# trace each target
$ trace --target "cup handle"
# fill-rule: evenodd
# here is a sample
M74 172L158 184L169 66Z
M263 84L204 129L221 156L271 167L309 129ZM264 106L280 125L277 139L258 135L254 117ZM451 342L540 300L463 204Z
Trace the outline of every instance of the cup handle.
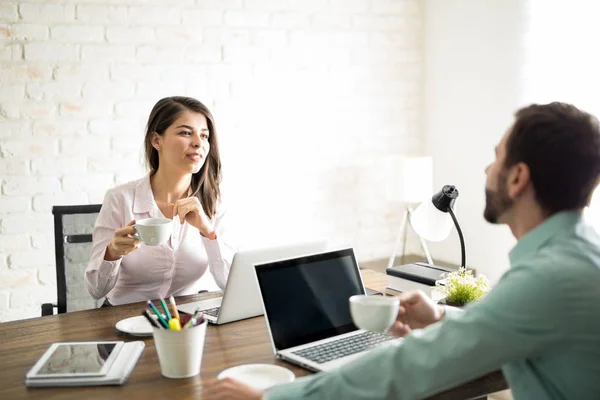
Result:
M136 224L132 225L132 227L137 231L134 233L129 235L133 238L138 239L136 240L141 240L141 238L138 233L137 230L138 225Z

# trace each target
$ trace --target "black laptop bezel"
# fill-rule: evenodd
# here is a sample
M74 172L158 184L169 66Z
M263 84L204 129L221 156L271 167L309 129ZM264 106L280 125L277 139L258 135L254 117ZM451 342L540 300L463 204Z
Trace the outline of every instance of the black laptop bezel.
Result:
M366 292L355 254L351 247L346 249L338 250L273 262L263 263L254 265L257 282L261 296L264 296L261 278L261 273L268 270L279 269L292 268L302 264L318 262L350 256L355 267L354 270L356 277L360 283L360 293L355 293L364 295ZM269 331L274 346L277 351L283 350L311 343L343 334L359 330L359 328L352 322L342 326L332 328L301 337L293 345L282 348L278 346L271 327L271 322L268 317L269 311L267 304L263 297L263 302L265 314L265 318L269 327ZM348 308L350 307L348 301Z

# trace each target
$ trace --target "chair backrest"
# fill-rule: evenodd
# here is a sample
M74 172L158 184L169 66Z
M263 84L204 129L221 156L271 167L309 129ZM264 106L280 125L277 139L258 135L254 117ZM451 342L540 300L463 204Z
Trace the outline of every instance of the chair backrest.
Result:
M99 307L104 300L94 300L87 291L84 280L85 270L89 261L92 244L92 234L96 219L101 208L101 204L86 205L56 206L52 208L54 219L55 254L56 262L57 290L57 312L62 313Z

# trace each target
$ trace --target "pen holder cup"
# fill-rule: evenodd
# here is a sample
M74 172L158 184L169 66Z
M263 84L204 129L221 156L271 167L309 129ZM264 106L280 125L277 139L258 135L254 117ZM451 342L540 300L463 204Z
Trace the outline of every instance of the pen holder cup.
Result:
M203 350L206 333L207 321L204 321L202 324L181 330L169 330L153 328L153 337L161 369L162 375L168 378L186 378L198 375L200 373Z

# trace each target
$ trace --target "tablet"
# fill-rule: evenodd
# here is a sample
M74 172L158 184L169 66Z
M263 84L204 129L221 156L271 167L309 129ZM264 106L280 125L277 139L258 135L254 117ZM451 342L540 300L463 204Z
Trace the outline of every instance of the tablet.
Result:
M112 342L80 342L54 343L44 354L27 374L28 379L42 378L79 377L102 376L106 375L122 347L124 342L120 341Z

